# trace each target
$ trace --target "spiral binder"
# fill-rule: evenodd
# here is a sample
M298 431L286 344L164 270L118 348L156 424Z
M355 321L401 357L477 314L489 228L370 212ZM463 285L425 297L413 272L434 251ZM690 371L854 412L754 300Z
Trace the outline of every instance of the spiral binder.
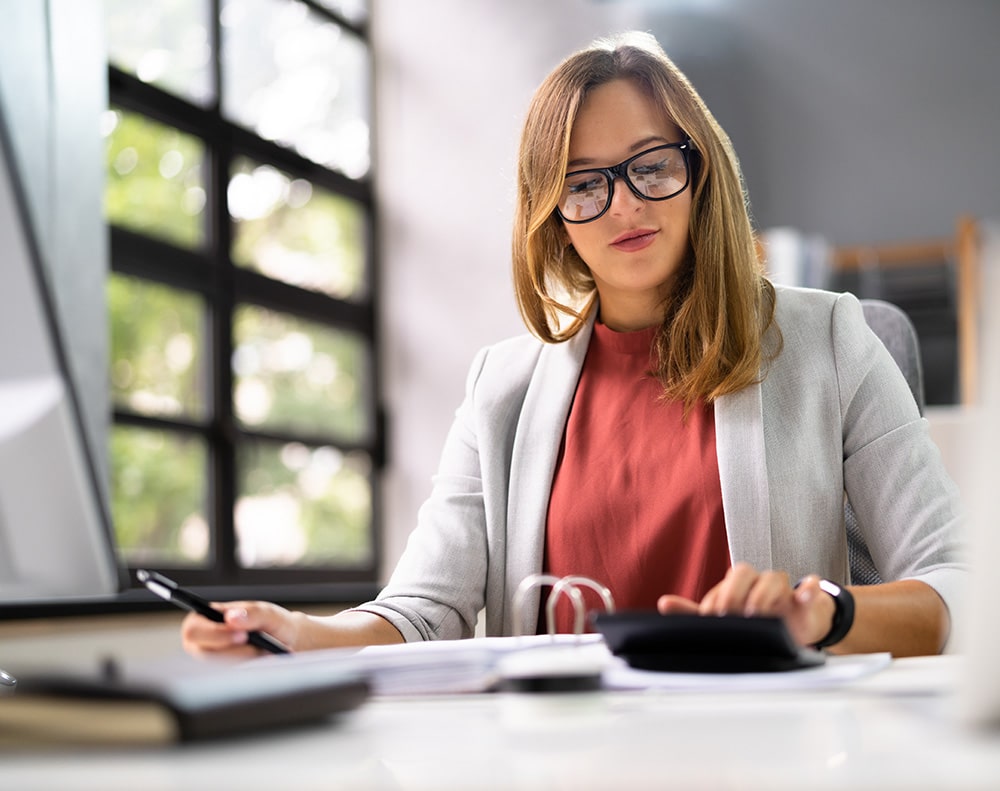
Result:
M614 597L608 587L586 576L572 575L560 577L548 574L533 574L525 578L518 587L513 598L514 626L514 636L520 636L520 627L525 600L531 590L539 587L552 586L545 602L546 630L549 636L555 636L555 609L560 597L565 595L572 604L574 611L574 635L584 634L586 611L580 586L588 587L597 592L601 598L605 613L615 613Z

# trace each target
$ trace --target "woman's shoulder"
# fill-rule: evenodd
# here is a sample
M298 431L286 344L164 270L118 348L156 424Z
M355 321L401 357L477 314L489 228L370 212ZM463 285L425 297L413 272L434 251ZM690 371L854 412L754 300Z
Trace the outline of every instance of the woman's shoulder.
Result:
M794 313L814 313L818 310L830 313L840 301L847 300L856 302L857 298L849 292L839 292L823 289L781 285L775 284L776 308L777 312Z
M533 365L545 345L540 339L528 333L523 333L499 340L481 348L477 355L483 365L502 370L510 366L515 368Z
M837 329L837 325L865 325L861 304L857 297L849 292L838 292L821 289L775 285L775 320L784 333L786 328L807 331L811 328L828 333Z
M585 329L565 341L553 343L544 341L528 333L507 338L480 349L473 362L469 374L468 385L470 392L475 392L477 400L488 401L523 397L533 378L546 375L558 378L560 373L571 369L577 374L586 350L591 327L589 323Z
M500 340L480 348L473 358L468 375L468 389L481 392L496 389L506 390L526 385L536 365L544 344L541 340L530 334L524 333Z

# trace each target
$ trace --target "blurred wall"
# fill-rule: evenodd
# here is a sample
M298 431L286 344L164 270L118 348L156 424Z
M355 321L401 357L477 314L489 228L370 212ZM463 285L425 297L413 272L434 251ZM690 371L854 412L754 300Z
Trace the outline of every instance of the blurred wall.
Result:
M951 236L958 214L1000 218L1000 169L997 165L996 142L1000 137L1000 102L996 80L1000 72L1000 3L995 0L680 0L670 3L645 2L649 27L694 83L733 141L743 166L758 227L790 226L805 232L822 234L834 245L916 240Z
M107 77L100 3L73 0L0 0L0 99L25 188L43 262L47 270L86 421L90 444L106 486L108 420L107 369L107 322L104 293L107 271L107 240L102 208L104 159L98 121L107 104Z

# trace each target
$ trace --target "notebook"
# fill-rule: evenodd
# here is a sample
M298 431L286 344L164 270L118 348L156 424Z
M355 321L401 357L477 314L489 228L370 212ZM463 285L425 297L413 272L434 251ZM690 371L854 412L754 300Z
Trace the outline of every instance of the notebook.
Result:
M356 708L368 697L370 688L366 678L352 665L343 663L316 673L285 667L256 667L203 662L183 658L151 665L119 667L111 663L93 670L42 670L18 674L18 686L0 694L0 750L51 745L83 745L146 746L219 739L323 721Z

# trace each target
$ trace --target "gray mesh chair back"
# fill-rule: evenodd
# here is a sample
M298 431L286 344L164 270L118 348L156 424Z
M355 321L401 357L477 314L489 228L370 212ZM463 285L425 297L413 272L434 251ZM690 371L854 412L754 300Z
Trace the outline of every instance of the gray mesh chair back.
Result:
M923 377L918 338L913 323L902 309L895 305L881 300L867 299L861 301L865 320L893 357L909 385L921 415L924 410ZM882 581L860 532L856 516L849 502L845 502L845 521L847 536L851 583L856 585L867 584L877 584Z

